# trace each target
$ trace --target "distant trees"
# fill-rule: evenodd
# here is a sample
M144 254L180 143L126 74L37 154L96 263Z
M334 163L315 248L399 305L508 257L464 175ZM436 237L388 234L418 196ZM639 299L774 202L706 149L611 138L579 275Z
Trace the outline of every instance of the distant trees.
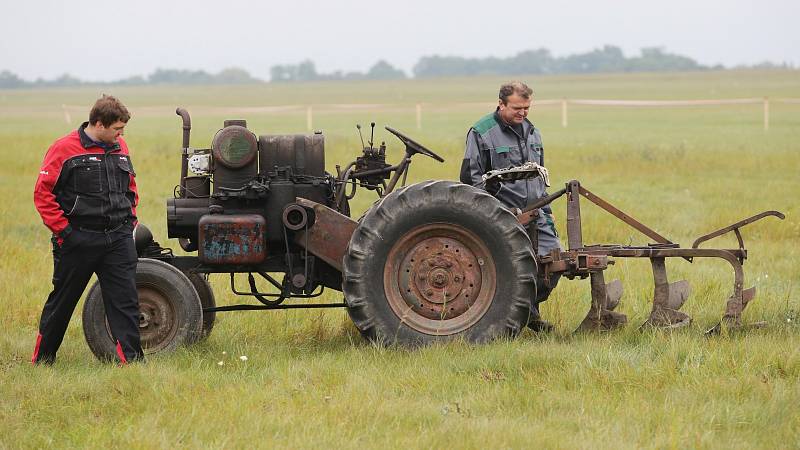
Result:
M152 84L241 84L260 83L261 80L251 77L247 71L239 68L227 68L216 74L210 74L204 71L199 71L167 69L158 69L148 77L147 83Z
M365 73L357 72L345 72L337 71L329 73L318 73L313 62L309 60L305 60L295 65L280 65L274 66L270 69L271 81L276 82L313 81L336 80L381 79L381 80L406 78L405 73L401 70L394 67L384 60L380 60Z
M683 71L708 69L690 58L665 52L662 48L645 48L641 50L641 56L626 58L619 47L607 45L588 52L561 57L555 57L545 48L524 51L507 58L488 57L484 58L472 58L433 56L422 57L413 69L414 76L419 78L445 76L536 74L577 73L618 72L658 71Z
M714 69L725 69L720 65L710 67L702 65L688 57L667 52L661 47L642 48L638 56L626 57L619 47L607 45L587 52L560 57L553 56L546 48L526 50L506 58L493 57L477 58L432 55L421 57L411 70L415 78L456 76L591 73L658 71L688 71ZM29 83L8 70L0 71L0 89L52 86L73 86L85 84L107 85L184 84L240 84L263 83L242 68L225 68L214 75L201 70L157 69L147 77L136 76L105 83L85 82L67 74L51 80L38 79ZM387 80L406 79L406 73L384 60L379 60L365 72L348 72L336 71L328 73L318 72L313 61L307 59L296 64L276 65L270 68L270 82L292 82L338 80ZM750 68L759 69L794 69L793 65L764 62L753 66L737 66L736 69Z
M278 65L274 66L270 69L271 81L279 82L292 81L309 81L318 80L320 76L316 71L314 63L308 59L298 64L294 65Z
M33 82L25 81L9 71L0 71L0 89L9 89L31 87L54 87L75 86L88 84L97 85L130 85L163 84L237 84L262 83L263 81L253 77L245 70L238 68L227 68L216 74L210 74L204 71L179 70L173 69L159 69L146 77L134 76L110 82L85 82L68 74L63 75L51 80L38 79Z
M662 49L657 47L641 48L641 56L629 59L629 67L634 71L687 71L705 69L709 68L699 64L690 58L675 54L667 53Z
M390 80L391 79L402 79L406 78L405 73L401 70L394 67L384 60L380 60L372 66L366 73L365 78L370 79Z
M0 88L7 89L21 88L25 86L26 82L10 71L5 70L0 73Z

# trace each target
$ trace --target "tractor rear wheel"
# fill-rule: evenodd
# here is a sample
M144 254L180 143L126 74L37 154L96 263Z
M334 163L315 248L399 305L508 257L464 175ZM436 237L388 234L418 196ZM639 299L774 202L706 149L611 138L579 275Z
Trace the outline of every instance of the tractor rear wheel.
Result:
M522 330L529 317L531 301L535 294L536 263L528 236L513 214L491 195L474 187L449 181L436 181L416 184L394 192L382 199L363 217L350 242L343 266L343 289L351 318L364 336L375 342L413 346L460 338L473 342L484 342L503 336L514 336Z
M206 275L188 271L183 273L185 274L197 292L203 309L216 307L215 297ZM201 339L207 338L210 334L213 328L215 321L215 312L211 311L203 311L202 316L202 328Z
M194 286L184 273L167 263L155 259L140 258L137 265L136 280L140 312L140 321L139 328L142 346L145 354L174 351L178 346L196 343L201 336L203 321L201 301ZM95 282L87 295L82 314L84 336L91 351L99 360L114 360L116 356L116 343L112 335L106 318L103 300L99 282Z

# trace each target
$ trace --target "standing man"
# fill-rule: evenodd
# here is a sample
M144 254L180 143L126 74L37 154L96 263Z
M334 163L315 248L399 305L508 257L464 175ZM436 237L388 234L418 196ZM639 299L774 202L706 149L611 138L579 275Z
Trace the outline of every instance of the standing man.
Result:
M34 203L44 223L51 230L54 262L53 288L43 308L32 363L53 364L72 314L92 274L97 274L102 292L106 315L116 347L119 360L122 364L143 359L139 330L139 307L135 280L137 259L132 233L136 220L135 210L138 200L134 171L126 143L121 137L131 114L116 97L103 95L91 109L88 122L84 122L77 130L57 140L47 151L34 189Z
M532 89L522 82L516 81L500 86L498 106L494 112L486 115L471 127L467 135L465 153L461 168L460 182L487 189L481 177L488 171L516 166L532 161L544 166L544 154L540 133L527 118L531 103ZM546 196L544 180L540 177L497 184L488 187L489 192L512 210L524 208L530 203ZM537 255L544 256L554 249L561 249L549 204L539 210L535 220L528 225L528 233L536 247ZM551 331L552 325L540 318L538 305L547 299L558 281L558 277L551 277L548 284L541 273L537 277L537 292L533 299L528 327L535 331Z

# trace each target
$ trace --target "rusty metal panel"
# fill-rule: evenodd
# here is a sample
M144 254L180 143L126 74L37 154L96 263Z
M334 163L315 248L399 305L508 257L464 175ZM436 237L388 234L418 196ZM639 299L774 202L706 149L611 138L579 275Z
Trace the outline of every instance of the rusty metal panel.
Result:
M338 270L342 271L342 260L354 231L357 226L357 222L323 205L310 200L297 197L297 204L307 208L313 208L315 221L307 230L296 232L294 242L307 249L313 254Z
M199 261L208 264L257 264L265 261L267 247L265 242L266 222L263 216L253 214L231 215L207 214L202 217L199 222Z

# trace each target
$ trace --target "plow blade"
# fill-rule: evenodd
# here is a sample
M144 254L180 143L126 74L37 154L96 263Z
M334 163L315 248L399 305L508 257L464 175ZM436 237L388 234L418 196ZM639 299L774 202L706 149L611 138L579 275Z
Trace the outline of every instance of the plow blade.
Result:
M615 280L605 285L604 277L602 272L595 272L590 274L592 301L592 305L587 315L576 330L576 332L585 331L605 331L620 327L627 323L627 318L625 314L613 311L619 304L623 289L622 284L619 280Z
M651 258L655 284L654 291L653 306L649 318L640 328L647 326L667 329L684 327L690 324L692 319L689 315L679 310L683 306L691 291L688 281L684 280L670 283L667 278L665 263L665 258Z
M749 302L755 297L756 291L755 285L751 288L743 290L741 300L737 299L734 294L728 299L725 314L720 322L712 328L706 331L706 335L713 335L720 334L724 329L731 330L736 330L748 328L760 328L765 326L767 322L760 322L744 325L741 322L741 314Z

